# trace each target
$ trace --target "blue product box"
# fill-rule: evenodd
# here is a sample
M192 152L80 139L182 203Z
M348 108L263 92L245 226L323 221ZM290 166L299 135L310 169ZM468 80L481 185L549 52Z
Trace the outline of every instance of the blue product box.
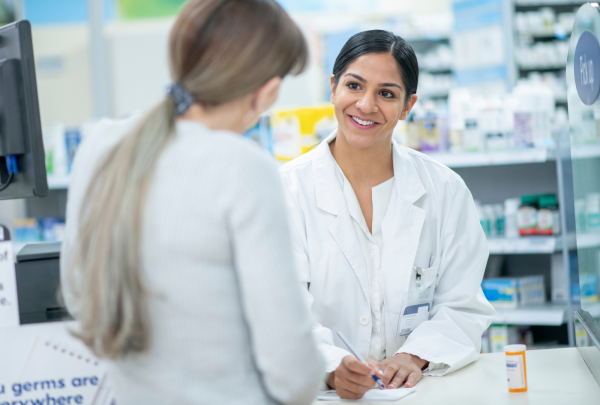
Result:
M481 286L484 294L488 300L493 306L501 308L515 308L518 304L518 286L517 279L484 279Z

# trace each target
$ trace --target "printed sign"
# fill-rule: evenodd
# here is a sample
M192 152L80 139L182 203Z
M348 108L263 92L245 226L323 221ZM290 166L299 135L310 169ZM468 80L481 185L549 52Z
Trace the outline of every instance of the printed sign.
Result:
M13 248L8 229L0 224L0 327L9 327L20 326L17 294L16 279L13 254Z
M596 100L600 92L600 46L596 37L589 31L584 31L580 37L575 48L574 61L574 70L575 82L578 94L582 102L586 105L592 105Z

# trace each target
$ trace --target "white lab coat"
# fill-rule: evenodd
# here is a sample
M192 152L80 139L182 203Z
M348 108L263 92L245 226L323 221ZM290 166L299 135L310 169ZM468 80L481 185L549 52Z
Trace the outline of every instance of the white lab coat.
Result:
M489 252L470 192L460 177L448 168L425 155L393 142L394 188L382 226L383 242L380 283L384 296L384 304L386 356L390 357L398 352L410 353L433 363L444 363L446 367L429 373L438 376L456 370L476 360L480 349L482 332L491 324L495 311L484 296L480 287ZM327 362L327 372L333 371L347 353L336 331L342 331L364 357L368 357L372 326L368 275L362 251L341 188L335 176L335 163L328 146L335 137L336 131L313 150L283 166L280 170L285 187L292 225L292 237L296 264L307 300L316 319L314 336ZM397 327L405 293L416 288L415 265L423 269L422 282L425 288L432 286L434 290L429 319L423 322L406 337L399 336Z

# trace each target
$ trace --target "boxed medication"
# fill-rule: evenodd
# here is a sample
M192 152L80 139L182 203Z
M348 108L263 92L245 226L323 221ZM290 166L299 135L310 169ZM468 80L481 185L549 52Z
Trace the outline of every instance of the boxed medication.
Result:
M482 289L487 299L494 307L501 308L515 308L520 305L524 306L539 305L545 303L544 277L540 275L538 276L530 276L511 278L483 279L482 284Z
M505 279L484 279L482 282L482 289L484 294L488 300L494 307L503 308L516 308L518 304L517 280L513 278L507 278Z

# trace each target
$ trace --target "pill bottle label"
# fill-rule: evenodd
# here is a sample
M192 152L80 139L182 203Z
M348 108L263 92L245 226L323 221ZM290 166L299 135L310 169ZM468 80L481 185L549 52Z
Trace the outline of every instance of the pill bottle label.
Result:
M524 353L520 354L506 355L506 365L507 369L508 385L509 391L523 391L527 389L524 361Z
M532 235L536 234L537 226L537 209L530 207L522 207L518 209L517 218L517 223L520 235Z
M553 235L553 226L554 218L553 214L550 210L544 209L540 209L537 214L538 230L538 235Z

